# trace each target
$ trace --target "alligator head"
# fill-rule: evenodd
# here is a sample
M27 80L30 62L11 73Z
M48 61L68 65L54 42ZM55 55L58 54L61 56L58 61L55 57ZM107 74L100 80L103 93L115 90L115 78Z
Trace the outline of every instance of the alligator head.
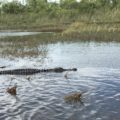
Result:
M58 67L51 70L54 72L58 72L71 71L77 71L77 68L68 69L64 69L60 67Z

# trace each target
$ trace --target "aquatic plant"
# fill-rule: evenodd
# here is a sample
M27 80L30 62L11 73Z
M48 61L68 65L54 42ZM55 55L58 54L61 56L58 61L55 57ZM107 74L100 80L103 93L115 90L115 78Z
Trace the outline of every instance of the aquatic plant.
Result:
M15 85L14 87L8 88L7 87L7 92L12 95L16 95L16 90L17 86Z
M80 102L81 101L82 93L80 92L75 92L77 93L73 93L69 95L66 95L64 98L64 100L67 102Z

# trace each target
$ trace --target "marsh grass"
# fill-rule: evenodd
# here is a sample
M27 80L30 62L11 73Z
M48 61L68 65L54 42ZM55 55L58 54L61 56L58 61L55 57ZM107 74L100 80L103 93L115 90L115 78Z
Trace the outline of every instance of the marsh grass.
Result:
M17 15L11 14L4 14L0 16L0 30L6 30L11 29L11 30L13 29L21 31L34 31L49 32L60 32L64 30L67 25L67 24L62 23L60 20L56 19L51 19L46 16L43 16L45 17L38 15L40 14L25 13L27 14L15 14Z
M62 34L62 35L71 38L69 37L74 38L75 38L83 40L94 40L99 41L97 40L106 41L120 41L119 37L120 38L119 32L120 34L120 23L118 22L115 23L111 22L76 22L72 24L71 24L68 29L65 30Z
M104 31L101 30L103 30L101 26L101 28L98 32L94 31L97 29L96 25L97 27L96 23L94 24L90 24L87 26L88 28L93 26L94 28L94 30L92 29L89 31L83 29L83 32L82 29L86 23L78 23L78 22L70 26L74 28L75 25L75 29L79 29L73 32L74 29L72 29L72 32L67 30L65 32L61 33L46 33L34 35L26 36L17 36L0 38L0 54L2 57L6 57L9 56L9 58L20 57L32 57L41 56L41 58L45 58L47 54L48 51L47 44L51 43L53 44L58 42L62 42L62 43L66 42L70 43L71 42L80 42L78 41L85 42L92 42L90 41L99 42L108 42L113 41L120 42L119 37L120 39L120 35L118 30L117 32L112 31L108 32L106 28L102 27L104 28ZM82 26L81 31L79 31L80 26Z
M9 30L28 31L34 31L51 32L55 32L52 34L48 34L50 35L45 34L32 36L28 37L10 37L5 39L11 41L9 40L14 39L14 41L23 41L29 39L30 39L34 42L40 41L43 43L61 41L68 41L72 40L77 41L75 40L83 41L87 41L91 40L98 41L107 41L105 42L111 41L115 41L120 42L120 34L119 36L120 30L120 20L119 22L120 14L119 9L108 10L104 10L100 9L102 10L97 10L91 15L86 13L84 14L78 14L74 16L74 15L71 17L66 14L61 15L61 17L56 17L50 18L49 16L40 14L40 13L37 14L33 13L15 14L17 15L11 14L1 14L0 19L0 30L6 30L11 29Z
M88 17L90 16L86 14L84 15L77 15L79 16L75 19L69 19L63 15L63 17L59 19L58 18L54 18L50 19L49 17L45 16L43 17L36 14L28 13L30 14L23 14L19 15L7 14L1 15L0 20L0 30L8 30L27 31L34 31L51 32L55 32L52 34L45 34L32 36L16 37L6 38L6 42L8 39L9 41L14 39L16 41L25 41L28 39L37 44L37 40L43 43L51 42L62 41L77 40L81 40L87 41L91 40L98 41L107 41L105 42L111 41L115 41L120 42L120 34L119 36L120 30L120 23L119 18L120 14L119 10L113 10L112 13L108 12L103 13L97 10L91 18Z
M42 37L38 35L37 36L33 35L34 36L26 36L16 37L18 36L11 37L1 38L0 41L0 48L1 46L0 56L1 54L3 58L4 57L9 56L10 58L17 57L32 57L41 56L41 58L44 57L42 58L46 57L47 52L48 52L46 44L49 42L47 41L49 40L45 39L44 38L45 35L41 35L44 37L40 38ZM49 36L51 35L47 35ZM47 37L49 38L51 37Z
M69 26L69 27L62 32L62 35L67 38L74 39L86 40L103 41L107 41L105 42L111 41L115 41L120 42L120 14L119 9L106 10L106 9L104 10L96 10L92 16L86 14L82 14L79 18L70 25Z

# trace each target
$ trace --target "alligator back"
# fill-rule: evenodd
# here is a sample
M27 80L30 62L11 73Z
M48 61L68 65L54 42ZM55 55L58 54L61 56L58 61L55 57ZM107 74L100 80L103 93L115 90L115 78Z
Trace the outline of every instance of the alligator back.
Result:
M15 69L13 70L8 70L0 71L0 74L4 74L5 76L5 74L14 75L31 75L37 73L44 72L44 70L36 69Z
M64 69L60 67L56 68L50 69L18 69L8 70L0 71L0 75L6 75L4 74L15 75L30 75L43 72L58 72L56 73L60 72L59 73L66 71L76 71L77 69L76 68L70 69Z

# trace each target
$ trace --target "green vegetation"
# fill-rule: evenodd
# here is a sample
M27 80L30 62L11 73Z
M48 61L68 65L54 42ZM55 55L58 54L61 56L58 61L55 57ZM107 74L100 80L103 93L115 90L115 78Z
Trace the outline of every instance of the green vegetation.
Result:
M120 1L118 0L81 0L81 2L76 2L76 0L60 0L60 3L50 3L46 1L48 0L27 0L27 4L23 5L19 3L14 1L14 2L3 4L1 8L0 9L0 30L9 29L14 29L32 31L47 31L52 32L50 31L57 32L61 32L62 37L66 38L67 37L71 38L90 39L95 39L100 40L98 39L111 40L119 40L120 24Z

